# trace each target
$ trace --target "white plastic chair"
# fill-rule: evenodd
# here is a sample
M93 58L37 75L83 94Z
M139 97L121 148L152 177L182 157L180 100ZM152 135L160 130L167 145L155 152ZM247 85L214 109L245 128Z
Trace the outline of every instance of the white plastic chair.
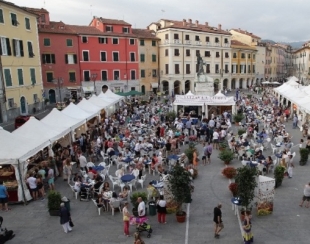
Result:
M110 175L109 176L109 177L112 183L113 187L113 191L114 191L114 187L115 185L120 186L120 181L119 180L114 178Z
M121 213L121 209L120 205L121 201L114 201L110 203L110 205L112 212L113 217L114 215L114 211L117 207Z
M98 207L98 205L95 199L92 199L93 202L97 208L99 216L101 215L101 210L103 207L106 211L104 204L103 203L101 207Z
M132 187L134 186L137 190L136 185L136 179L134 179L127 183L127 184L130 188L131 193L132 191Z
M274 144L270 143L273 154L275 154L277 152L277 148Z
M100 162L98 166L101 166L106 167L106 163L105 162L101 162L101 164Z
M95 164L91 162L88 162L86 166L87 168L91 167L95 167Z
M75 187L69 184L70 187L72 191L75 196L76 200L78 197L78 192L73 188Z
M137 183L141 184L141 188L143 189L143 184L146 178L146 175L142 176L141 175L141 179L138 179Z
M132 172L132 175L136 176L135 177L135 179L138 179L139 174L139 170L138 169L134 169Z

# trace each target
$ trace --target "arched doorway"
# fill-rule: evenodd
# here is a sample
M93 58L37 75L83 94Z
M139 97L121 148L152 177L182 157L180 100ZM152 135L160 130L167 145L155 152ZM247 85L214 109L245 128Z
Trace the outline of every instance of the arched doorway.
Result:
M219 79L215 79L214 82L214 93L217 93L219 90Z
M162 81L162 88L163 86L162 90L163 94L169 94L169 82L167 81Z
M234 77L231 82L231 89L236 89L236 81Z
M144 95L145 93L145 86L143 84L141 87L141 91Z
M109 89L107 85L103 85L102 88L102 92L104 93Z
M26 100L24 96L23 95L20 99L20 110L21 114L27 114L27 107Z
M180 81L176 80L174 83L174 90L173 88L174 95L177 95L178 94L179 96L180 92Z
M189 92L190 90L190 84L191 86L190 80L186 80L185 83L185 94Z
M239 89L242 89L243 78L240 78L239 83Z
M55 90L51 89L50 89L48 93L49 99L49 101L51 104L56 103L56 94Z
M223 90L228 89L228 79L224 79L223 84Z

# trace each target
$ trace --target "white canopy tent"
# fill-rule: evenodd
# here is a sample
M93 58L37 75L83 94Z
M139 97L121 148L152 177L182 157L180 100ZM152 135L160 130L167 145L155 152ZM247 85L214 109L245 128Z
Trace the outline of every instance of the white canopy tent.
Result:
M119 100L119 98L111 97L106 96L105 93L101 92L97 97L109 103L110 103L109 106L114 104L118 102Z
M107 108L110 104L109 102L105 101L104 100L97 97L98 96L93 95L93 97L92 95L88 101L97 106L101 108L102 109L103 109Z
M285 83L293 87L297 87L302 86L300 84L295 81L295 80L292 79L288 81Z
M294 76L291 76L286 79L289 81L291 80L295 81L299 81L299 79L298 78Z
M97 106L94 104L90 102L84 98L76 105L80 108L89 113L96 113L97 115L100 114L101 108L102 107Z
M120 101L125 99L125 97L118 95L114 93L109 89L108 88L104 94L105 96L109 98L114 98L118 100L116 101Z
M60 112L70 117L81 120L86 120L86 121L93 118L94 117L98 115L95 113L91 113L87 112L76 105L72 103L69 104L71 105L69 105L63 110Z

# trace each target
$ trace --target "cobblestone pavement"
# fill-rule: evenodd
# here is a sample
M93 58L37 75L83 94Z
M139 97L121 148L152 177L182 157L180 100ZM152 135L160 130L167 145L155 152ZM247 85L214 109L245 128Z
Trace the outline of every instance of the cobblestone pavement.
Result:
M200 165L198 177L195 181L195 190L190 208L190 213L188 229L188 243L185 239L187 227L186 223L182 224L177 223L174 215L167 215L167 225L158 224L155 216L149 216L149 222L152 226L153 233L150 239L146 238L146 233L141 234L147 244L164 244L175 243L196 244L208 243L243 244L238 220L231 208L230 200L231 194L228 189L228 180L220 174L225 165L218 158L218 151L214 150L211 165L204 166ZM75 226L72 233L65 234L60 225L58 217L50 217L47 211L47 200L31 202L26 206L20 205L12 205L12 211L1 213L4 218L4 226L16 232L16 237L8 243L14 244L29 243L33 244L40 243L64 243L68 244L75 243L118 244L133 243L133 237L128 238L123 235L121 214L117 212L112 217L111 212L104 212L99 216L93 202L82 202L75 200L70 189L66 183L59 178L56 182L56 188L64 195L71 199L72 216ZM258 217L253 210L252 230L254 235L255 243L264 244L290 244L294 243L303 244L309 243L310 234L306 227L308 223L309 209L299 207L299 203L303 194L303 187L309 180L308 174L310 165L299 166L299 155L298 150L295 163L294 175L292 179L285 178L281 187L276 189L273 214L269 216ZM220 201L223 205L222 209L225 228L221 234L220 239L214 239L213 228L213 209ZM290 121L286 124L287 131L293 135L295 146L300 139L301 132L297 129L293 130ZM241 167L240 161L235 160L230 164L235 167ZM148 175L146 182L159 177ZM271 154L270 150L263 153L266 157ZM201 155L203 146L197 145ZM132 225L129 232L134 233ZM115 165L110 172L115 172ZM266 176L273 177L272 173ZM138 190L141 190L139 185Z

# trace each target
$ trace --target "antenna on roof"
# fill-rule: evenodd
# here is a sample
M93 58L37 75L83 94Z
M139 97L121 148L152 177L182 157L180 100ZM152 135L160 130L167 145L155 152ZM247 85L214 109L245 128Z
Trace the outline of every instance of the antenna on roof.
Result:
M43 6L45 9L46 5L45 7L46 3L45 0L44 1L44 6Z
M91 18L93 16L92 13L92 5L90 5L91 14Z

